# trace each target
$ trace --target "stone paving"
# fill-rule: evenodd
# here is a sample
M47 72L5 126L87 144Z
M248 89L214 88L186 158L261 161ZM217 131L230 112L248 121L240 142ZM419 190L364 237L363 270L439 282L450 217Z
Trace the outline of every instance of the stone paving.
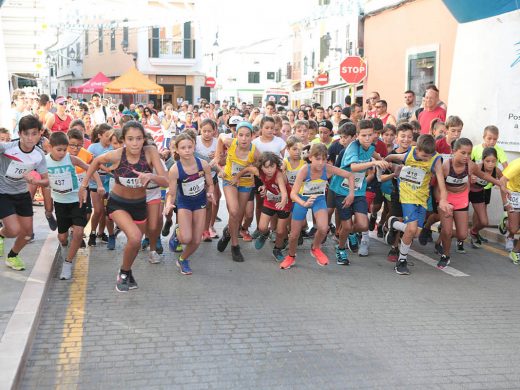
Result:
M216 242L203 244L192 260L193 276L182 276L177 272L173 254L167 253L163 264L151 265L142 251L133 271L140 288L125 294L115 293L114 286L124 238L119 239L116 252L107 251L104 245L83 250L78 259L72 283L54 279L21 384L22 389L72 388L89 389L124 388L147 389L345 389L349 388L472 389L520 388L519 354L520 350L520 306L518 302L520 271L507 258L485 250L469 250L467 255L453 254L452 266L470 276L454 277L416 259L410 276L397 276L386 259L387 246L372 240L370 257L351 256L352 266L318 267L309 254L310 241L299 249L296 268L280 271L272 256L269 243L259 252L249 243L240 243L247 260L243 264L233 263L228 249L223 254L216 252ZM330 238L324 249L332 261L335 253ZM413 247L434 258L432 244L425 248Z

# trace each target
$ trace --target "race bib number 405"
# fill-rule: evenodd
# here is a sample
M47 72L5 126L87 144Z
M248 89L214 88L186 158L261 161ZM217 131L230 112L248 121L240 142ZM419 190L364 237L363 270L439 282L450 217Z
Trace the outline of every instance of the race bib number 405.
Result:
M201 177L197 179L189 182L183 183L182 184L182 190L184 195L187 196L195 196L201 193L205 188L205 177Z

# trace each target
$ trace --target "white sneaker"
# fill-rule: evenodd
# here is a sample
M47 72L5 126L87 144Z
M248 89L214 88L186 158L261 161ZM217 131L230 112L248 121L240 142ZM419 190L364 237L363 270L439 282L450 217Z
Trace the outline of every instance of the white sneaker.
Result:
M368 256L369 242L368 240L362 240L359 246L358 253L359 256L364 257Z
M70 280L72 277L72 270L73 264L69 262L65 261L63 261L62 269L60 277L60 280Z
M149 257L148 261L152 264L156 264L161 263L161 256L155 251L150 251L149 256Z
M514 246L514 238L507 237L506 240L505 246L505 250L509 252L513 250Z

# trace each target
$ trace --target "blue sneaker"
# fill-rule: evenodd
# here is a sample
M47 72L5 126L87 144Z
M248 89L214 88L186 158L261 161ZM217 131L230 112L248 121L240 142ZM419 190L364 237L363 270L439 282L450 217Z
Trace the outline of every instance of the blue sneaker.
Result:
M116 244L116 236L114 235L110 235L108 236L107 249L110 250L115 250Z
M180 260L177 260L177 265L179 268L180 273L184 275L191 275L192 273L192 271L189 264L189 260L188 259L182 260L178 259Z
M260 250L264 245L268 237L268 234L262 234L262 233L255 239L254 243L255 249Z
M144 250L149 247L149 238L145 237L146 238L143 238L141 245L141 249Z
M350 263L349 259L348 258L348 254L346 249L340 249L338 245L335 246L337 264L340 265L349 265Z
M349 234L349 235L347 243L350 250L354 253L356 253L357 252L359 248L357 236L355 233L354 233Z
M169 241L169 248L171 252L177 252L180 245L180 243L178 239L177 240L178 227L176 227Z
M275 247L272 252L274 257L276 261L281 263L284 259L285 257L282 252L282 249L277 248Z
M158 238L156 246L156 252L159 254L163 254L164 250L160 238Z

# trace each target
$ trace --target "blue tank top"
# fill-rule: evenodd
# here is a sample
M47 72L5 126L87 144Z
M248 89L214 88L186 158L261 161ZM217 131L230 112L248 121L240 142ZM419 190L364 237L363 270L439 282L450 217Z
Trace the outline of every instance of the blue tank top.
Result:
M205 203L206 201L206 191L205 187L206 183L205 178L205 173L203 169L201 159L195 157L198 170L195 174L187 174L182 165L181 161L177 161L179 176L177 180L178 190L178 196L177 194L178 201L198 202Z
M61 161L54 161L49 153L46 157L47 168L48 170L49 182L52 192L52 197L55 202L68 204L78 202L79 181L77 176L75 167L73 165L69 154L67 153Z

